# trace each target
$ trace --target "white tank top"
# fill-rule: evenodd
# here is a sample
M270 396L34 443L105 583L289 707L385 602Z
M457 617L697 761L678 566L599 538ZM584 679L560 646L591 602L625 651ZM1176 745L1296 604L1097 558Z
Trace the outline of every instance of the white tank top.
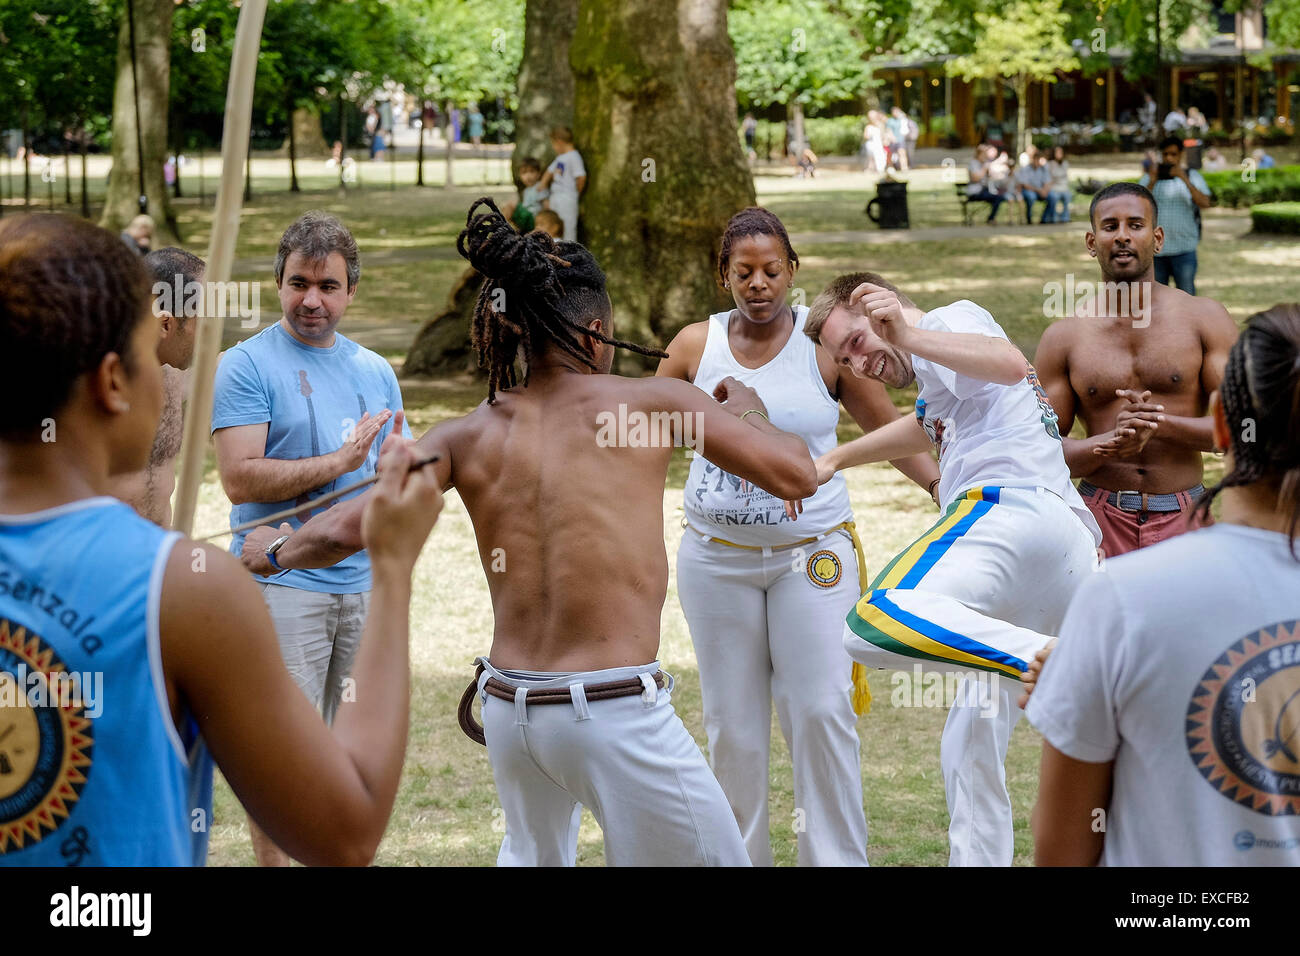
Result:
M758 369L747 368L735 360L728 342L729 311L710 315L707 339L694 384L711 396L719 380L730 375L756 391L766 406L772 425L802 437L814 458L836 446L840 404L828 393L817 364L815 344L802 332L808 308L794 307L794 327L787 342L776 356ZM794 522L786 516L783 501L695 454L685 486L684 507L687 519L698 531L740 545L777 547L822 534L853 517L843 474L839 474L820 487L812 498L804 499L804 510Z

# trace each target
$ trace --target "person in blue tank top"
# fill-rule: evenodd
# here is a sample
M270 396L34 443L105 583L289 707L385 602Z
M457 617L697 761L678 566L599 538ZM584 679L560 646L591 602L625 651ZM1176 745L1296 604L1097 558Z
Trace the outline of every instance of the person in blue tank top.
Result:
M853 667L840 642L844 618L859 594L861 559L845 482L826 486L801 505L783 502L696 455L686 484L684 530L677 563L678 592L698 659L711 764L735 812L754 865L773 865L768 812L768 767L772 699L792 758L799 862L806 865L866 865L867 829L863 809L856 716L870 705L865 672ZM656 374L686 380L709 392L722 376L731 376L759 392L775 426L803 437L814 457L835 445L841 405L866 432L901 417L882 385L849 375L800 332L807 308L787 303L799 263L782 222L769 211L757 206L733 215L723 236L718 265L719 283L733 295L735 308L681 329ZM932 457L922 453L893 463L903 474L933 494L939 473Z
M282 662L271 621L259 591L234 556L160 528L108 494L111 479L146 466L163 406L157 323L150 319L150 281L139 259L111 233L82 221L48 214L6 219L0 226L0 351L7 357L11 395L0 407L0 866L201 866L211 819L212 753L242 804L276 843L307 864L366 864L372 859L390 816L402 768L409 717L408 619L411 569L443 502L430 465L413 472L414 452L399 436L388 438L362 524L373 572L373 601L354 671L358 685L397 691L361 694L341 706L331 731L295 686Z

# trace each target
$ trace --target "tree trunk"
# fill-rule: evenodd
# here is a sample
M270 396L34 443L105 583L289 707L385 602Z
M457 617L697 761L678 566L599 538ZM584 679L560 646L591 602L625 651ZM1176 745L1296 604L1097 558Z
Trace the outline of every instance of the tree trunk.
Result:
M22 124L23 162L24 190L24 209L30 205L31 197L30 164L31 145L30 147L29 112L28 107L24 106Z
M569 64L569 51L577 24L579 0L529 0L525 9L525 33L523 53L518 73L518 108L515 114L515 146L511 160L511 174L517 188L523 189L518 176L519 162L530 155L539 160L544 169L552 153L549 141L549 129L557 124L572 127L574 120L574 76Z
M445 130L446 148L446 165L444 187L450 187L454 185L453 167L454 153L453 131L455 127L452 114L453 104L449 100L446 105L446 126Z
M330 155L330 149L324 138L319 111L313 107L299 107L291 109L290 134L282 148L288 150L292 144L298 156L325 159Z
M417 175L416 186L424 186L423 173L424 149L425 138L427 131L425 120L425 105L426 101L422 98L420 101L421 119L417 145Z
M156 221L154 247L178 244L177 226L164 180L163 167L166 157L170 67L170 40L175 0L131 0L135 23L136 73L139 84L139 126L137 130L135 93L132 75L131 39L125 12L119 29L112 130L112 171L100 225L115 232L122 230L139 211L141 155L143 159L143 190L149 213Z
M290 118L288 137L288 152L291 178L290 187L290 192L300 192L300 188L296 174L296 135L297 111L293 109L291 97L286 96L286 111Z
M84 126L81 127L79 139L81 162L81 214L83 218L90 219L90 209L88 197L88 144L89 136Z
M590 176L580 209L587 245L607 274L617 336L662 346L687 322L700 321L729 302L716 282L716 256L724 227L732 214L756 202L753 182L736 134L735 60L727 31L726 0L678 0L670 15L661 0L583 0L570 56L575 76L575 137ZM652 362L632 353L620 353L621 370L632 373ZM646 23L660 23L662 28L646 30Z
M72 195L70 181L70 150L68 141L66 137L63 140L63 147L65 194L65 205L72 205Z
M340 133L339 182L340 192L346 192L345 165L347 154L347 121L345 101L343 94L340 94L338 106Z
M1025 74L1017 74L1014 79L1013 86L1017 100L1017 156L1026 152L1031 142L1028 129L1027 112L1027 79Z
M787 107L788 118L793 127L793 149L798 151L795 159L796 165L802 154L802 149L806 142L804 116L802 104L796 100L792 100Z
M172 134L174 147L173 151L174 179L174 189L173 194L174 198L183 198L181 160L183 149L183 135L180 120L173 120L174 129Z
M1162 45L1161 0L1155 0L1155 98L1157 105L1156 128L1161 130L1164 117L1169 111L1169 92L1163 69L1162 58Z
M408 351L403 368L403 375L424 376L447 373L478 372L476 357L471 347L469 333L471 318L481 285L481 276L472 269L467 269L454 284L444 309L422 326Z

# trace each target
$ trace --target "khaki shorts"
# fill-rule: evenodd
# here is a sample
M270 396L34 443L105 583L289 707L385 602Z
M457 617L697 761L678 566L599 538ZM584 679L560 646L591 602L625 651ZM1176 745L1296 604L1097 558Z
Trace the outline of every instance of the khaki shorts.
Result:
M367 615L370 596L369 592L334 594L310 591L266 582L261 587L274 624L285 665L295 683L321 713L327 723L331 723L348 686L354 658L360 643Z

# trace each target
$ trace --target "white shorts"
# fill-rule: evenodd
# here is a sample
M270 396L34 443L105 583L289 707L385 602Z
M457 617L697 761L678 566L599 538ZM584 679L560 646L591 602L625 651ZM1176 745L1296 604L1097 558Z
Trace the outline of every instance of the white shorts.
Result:
M750 865L740 830L718 782L671 704L672 679L666 676L664 689L657 688L652 676L661 669L657 661L645 665L575 673L501 671L484 659L479 685L486 742L507 829L497 861L502 866L574 866L581 806L589 807L603 831L607 864L614 866ZM641 695L587 701L584 686L639 677L645 687ZM529 689L569 687L571 703L527 705L524 695ZM486 694L483 686L491 676L517 689L513 703Z

